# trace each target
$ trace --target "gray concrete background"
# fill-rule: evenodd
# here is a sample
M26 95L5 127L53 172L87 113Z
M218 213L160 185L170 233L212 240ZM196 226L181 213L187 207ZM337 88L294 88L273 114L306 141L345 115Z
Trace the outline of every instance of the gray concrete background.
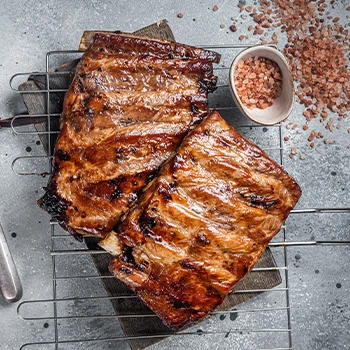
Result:
M2 31L0 38L0 119L6 118L25 111L20 96L11 91L8 83L11 76L18 72L44 71L46 51L76 49L83 29L95 29L133 31L162 19L167 19L178 41L196 45L212 45L237 43L240 36L252 22L250 17L240 18L236 1L199 1L193 2L171 1L34 1L1 1L0 20ZM326 247L298 247L288 248L293 349L349 349L350 340L349 281L350 246ZM52 270L50 252L51 245L49 217L35 205L47 180L40 177L16 176L11 169L12 160L19 156L44 154L36 136L15 135L8 129L0 129L0 219L19 271L24 289L23 300L52 299ZM338 140L336 144L327 146L320 142L311 150L306 139L306 133L298 133L282 127L283 134L291 138L284 151L285 167L301 185L304 192L297 208L328 207L349 207L350 179L350 137L346 130L350 127L348 119L341 121L341 128L331 134L321 129L316 119L311 126L323 131L326 137ZM241 334L182 337L168 340L155 349L246 349L288 347L285 335L270 333L266 336L251 332ZM287 222L287 239L295 241L324 240L350 240L350 214L304 214L291 216ZM49 341L53 339L53 324L51 320L24 321L16 313L17 304L7 305L0 298L0 349L19 349L25 342ZM216 316L197 327L203 330L225 330L248 327L287 327L285 314L277 313L259 314L230 314L223 320ZM60 322L60 339L76 339L106 336L119 336L121 332L116 322L96 320ZM65 285L62 281L58 285L59 296L86 295L103 295L104 291L100 283L91 283L87 286L80 283ZM70 260L63 259L57 262L64 275L78 273L93 274L94 270L88 258L77 258ZM273 128L239 130L262 146L278 144L278 135ZM285 305L285 296L275 292L263 294L240 308L249 308ZM76 304L63 306L62 313L87 312L109 313L109 304L81 305ZM127 345L120 342L99 344L64 345L59 349L128 349ZM213 105L233 105L228 90L218 90L212 98ZM345 1L338 1L330 11L340 16L344 25L349 22ZM303 125L303 106L296 104L289 121ZM288 158L292 145L300 149L308 155L304 161ZM29 313L33 315L50 314L51 308L35 305ZM224 115L236 126L244 120L237 112ZM81 247L78 243L68 237L58 247ZM274 248L274 253L279 264L283 264L283 250ZM237 19L238 32L232 33L228 28L232 23L231 18ZM224 51L224 64L228 64L235 53ZM245 42L251 44L259 43L257 38L251 38ZM49 346L42 347L34 346L29 349L54 349ZM211 10L216 3L220 7L216 13ZM179 11L185 15L182 19L176 18ZM278 154L271 152L271 156L277 159ZM228 77L222 75L222 83Z

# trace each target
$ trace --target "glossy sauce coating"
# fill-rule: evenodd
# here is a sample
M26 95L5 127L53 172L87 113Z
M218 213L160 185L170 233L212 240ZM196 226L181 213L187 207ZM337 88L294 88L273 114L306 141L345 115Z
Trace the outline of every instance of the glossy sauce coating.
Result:
M102 237L113 228L121 216L133 202L144 186L152 179L162 163L172 155L188 131L208 113L207 94L215 89L216 78L213 74L212 62L219 62L220 54L176 43L151 40L126 35L106 34L96 34L94 42L81 59L76 69L73 81L65 97L64 108L60 121L61 129L54 152L54 172L49 181L45 194L38 204L50 213L64 228L73 233L87 234Z
M270 241L279 231L283 222L300 197L301 191L297 183L259 148L244 138L221 118L217 112L213 112L186 137L174 156L164 165L158 177L152 181L121 223L116 233L111 233L99 244L115 256L110 265L111 271L134 290L153 311L171 328L178 329L201 318L221 303L232 287L250 271Z

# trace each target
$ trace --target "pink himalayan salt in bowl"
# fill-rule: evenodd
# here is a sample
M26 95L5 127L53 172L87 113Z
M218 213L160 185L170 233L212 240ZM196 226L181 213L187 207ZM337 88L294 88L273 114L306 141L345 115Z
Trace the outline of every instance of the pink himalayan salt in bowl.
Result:
M273 125L287 119L293 109L294 103L294 90L293 79L286 60L282 53L272 46L262 45L250 47L240 52L235 58L230 69L230 85L233 98L237 106L246 117L257 123L265 125ZM282 75L282 84L281 91L278 97L274 100L272 105L264 109L258 108L249 109L242 101L236 88L235 83L235 75L238 65L241 60L245 60L252 57L263 57L271 61L275 62L278 66Z

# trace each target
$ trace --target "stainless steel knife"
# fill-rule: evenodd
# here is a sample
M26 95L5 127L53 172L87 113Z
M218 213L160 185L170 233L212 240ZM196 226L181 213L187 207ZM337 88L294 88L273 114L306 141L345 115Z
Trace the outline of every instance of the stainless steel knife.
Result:
M0 290L2 294L6 301L10 302L14 302L19 300L22 296L23 292L21 282L15 265L7 243L1 224L0 225Z

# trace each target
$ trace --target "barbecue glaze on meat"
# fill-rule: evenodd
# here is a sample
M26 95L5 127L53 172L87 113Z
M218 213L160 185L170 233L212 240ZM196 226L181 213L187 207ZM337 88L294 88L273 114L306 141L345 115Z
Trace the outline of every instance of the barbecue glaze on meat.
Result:
M203 317L221 303L232 287L250 271L271 240L279 231L283 222L300 197L301 191L297 183L259 148L244 138L223 120L218 113L214 112L187 136L175 155L163 167L158 177L151 182L142 195L121 223L117 233L110 233L99 245L116 256L110 263L110 270L135 291L148 306L171 328L178 329Z
M54 170L47 187L45 194L38 204L50 213L66 229L73 233L89 234L102 237L113 228L119 218L136 198L140 190L152 179L162 163L172 155L188 131L208 113L207 94L215 88L216 78L213 74L212 62L219 62L220 54L177 43L146 39L129 35L103 34L95 34L95 39L78 64L73 81L65 97L64 108L60 121L61 129L54 152Z

